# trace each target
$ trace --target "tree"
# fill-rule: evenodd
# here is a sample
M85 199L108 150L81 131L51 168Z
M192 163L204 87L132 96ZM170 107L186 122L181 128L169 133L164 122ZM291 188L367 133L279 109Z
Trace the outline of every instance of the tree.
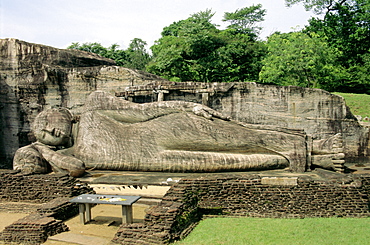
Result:
M107 48L107 51L105 57L110 58L116 61L116 64L120 66L124 66L128 67L129 61L128 56L126 51L122 50L119 49L120 46L117 44L112 44L111 46Z
M146 65L150 61L150 56L148 52L146 52L145 48L146 42L138 38L136 38L131 41L129 48L126 50L122 50L118 48L121 47L117 44L113 44L107 48L96 42L92 43L85 43L81 44L77 42L70 45L67 49L76 49L85 51L95 53L101 56L112 59L116 62L117 65L135 69L144 70Z
M192 15L188 19L175 22L169 26L164 28L162 33L162 37L151 47L153 55L153 60L147 67L148 71L165 77L172 80L189 81L211 81L213 74L213 65L215 57L215 52L219 47L223 46L223 40L218 37L219 31L214 24L210 22L213 14L209 9Z
M217 70L220 72L218 81L230 82L233 81L258 81L258 75L262 67L261 61L265 56L267 52L266 46L263 42L254 40L254 38L250 35L245 33L241 33L234 29L226 29L219 34L225 41L225 45L217 50L219 58L219 64Z
M246 26L251 27L245 23L234 24L225 30L218 30L217 25L210 23L214 13L208 9L192 15L188 19L175 22L169 26L164 28L162 33L162 37L151 47L153 55L153 60L147 67L148 71L175 81L187 81L220 82L237 81L254 80L258 79L258 73L261 66L260 61L265 53L262 42L256 42L256 33L251 33L251 30L246 31ZM253 9L260 12L260 7Z
M345 4L350 4L356 1L354 0L285 0L287 6L289 7L293 5L298 3L303 2L303 5L307 11L313 10L315 14L323 14L325 9L327 13L331 11L336 10L337 6Z
M355 63L362 63L361 55L367 53L370 47L370 2L367 6L355 3L354 3L350 5L346 4L336 5L334 12L334 9L326 14L323 20L316 18L312 18L309 23L311 24L306 28L306 32L314 32L320 35L321 37L326 38L330 46L334 47L342 51L343 56L339 58L342 64L348 66Z
M237 30L238 32L252 35L253 37L257 37L261 29L261 27L256 26L256 23L260 23L260 22L264 21L264 17L266 13L266 9L262 9L262 4L252 5L252 6L239 9L234 12L225 12L223 21L231 23L227 28L232 28Z
M88 52L95 53L101 56L106 57L107 55L107 48L103 47L101 44L96 42L92 43L85 43L81 44L77 42L73 43L66 48L70 49L76 49ZM108 56L107 58L109 58Z
M286 0L288 5L294 4L299 2L303 2L307 10L313 10L317 13L324 13L324 19L315 18L309 19L309 25L304 30L307 34L314 33L318 35L327 42L329 47L339 50L340 54L337 58L336 63L346 68L348 74L347 79L341 82L341 85L337 87L337 91L370 93L369 69L368 61L370 46L370 1L366 0Z
M139 38L134 38L131 42L127 50L126 51L127 56L128 54L128 59L129 61L127 65L128 68L132 68L141 70L145 70L145 67L148 63L150 59L150 54L146 51L145 47L147 44L146 42Z
M293 32L285 34L275 34L269 37L267 42L268 54L262 62L263 66L260 75L260 82L286 86L291 85L326 89L330 91L334 91L341 81L346 75L345 71L342 67L335 64L336 56L338 52L329 48L328 44L312 33L311 36L301 32Z

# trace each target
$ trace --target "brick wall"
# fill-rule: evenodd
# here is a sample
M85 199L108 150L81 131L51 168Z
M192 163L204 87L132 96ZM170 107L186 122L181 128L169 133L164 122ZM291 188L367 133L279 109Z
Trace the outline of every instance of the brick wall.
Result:
M42 174L38 175L23 175L11 170L0 170L0 201L15 202L23 201L35 203L44 203L58 197L73 197L88 192L89 188L80 184L76 179L67 175L59 175L55 174L45 175Z
M6 227L0 234L0 240L8 244L12 243L19 244L40 244L46 241L48 237L69 230L63 221L78 214L78 204L68 202L73 197L85 193L93 193L92 189L80 183L75 179L67 175L23 175L19 174L15 171L7 170L0 170L0 202L14 202L26 202L33 206L38 205L34 212Z
M112 241L122 244L165 244L185 237L199 221L206 215L239 216L281 218L332 217L370 217L369 207L370 175L343 175L333 178L314 178L307 175L299 177L273 177L269 178L247 173L243 174L212 176L190 179L182 179L167 192L160 204L152 207L147 212L144 222L121 226ZM37 214L33 214L7 227L0 236L0 240L11 241L28 241L32 240L42 242L51 234L64 231L66 227L59 219L64 220L71 216L77 214L77 208L68 202L69 198L84 193L91 193L91 189L82 185L75 179L68 176L48 175L22 175L10 170L0 170L0 201L24 201L36 203L47 203L37 210Z
M284 183L277 181L270 183L260 176L247 174L234 176L210 178L184 179L170 189L165 196L160 204L149 210L143 224L122 225L112 241L123 244L165 244L186 236L204 214L217 214L225 216L238 216L284 218L327 217L369 217L369 196L370 176L348 176L341 178L326 180L317 180L306 177L299 177L294 181Z

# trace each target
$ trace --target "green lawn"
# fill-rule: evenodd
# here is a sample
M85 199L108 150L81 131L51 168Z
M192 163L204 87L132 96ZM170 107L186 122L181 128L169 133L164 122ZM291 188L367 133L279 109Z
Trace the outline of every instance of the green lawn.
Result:
M256 244L263 245L306 245L339 245L359 245L370 244L370 218L316 218L294 219L279 219L257 218L211 218L201 221L199 224L191 233L191 234L182 241L174 243L176 245L216 245L223 244L232 245L245 244L252 245Z
M370 117L370 95L364 94L341 93L340 93L332 93L342 96L345 100L347 105L350 109L353 115L360 115L364 118L365 116Z

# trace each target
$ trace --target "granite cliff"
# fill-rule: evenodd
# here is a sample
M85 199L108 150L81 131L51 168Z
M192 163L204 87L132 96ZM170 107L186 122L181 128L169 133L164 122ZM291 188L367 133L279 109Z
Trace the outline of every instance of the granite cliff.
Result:
M88 95L97 90L102 90L131 101L141 103L165 100L178 100L202 103L234 119L242 122L260 125L270 125L274 127L304 130L311 137L318 140L323 139L338 133L342 133L344 151L347 158L355 158L361 156L367 156L368 148L368 129L361 126L353 116L346 106L343 98L318 89L312 89L296 87L285 87L271 86L252 83L180 83L170 82L151 74L116 66L114 61L89 53L76 50L64 50L14 39L1 39L0 45L0 168L11 168L14 153L20 147L28 144L35 139L30 132L30 126L38 113L43 110L55 107L65 107L77 112L83 105Z
M64 50L43 45L30 43L15 39L0 39L0 140L0 168L11 168L14 152L21 146L27 145L34 138L30 133L30 126L37 114L43 110L54 107L78 108L83 104L85 99L92 91L101 90L112 92L123 91L127 86L145 84L150 81L162 79L154 75L116 66L114 61L94 54L77 50Z
M324 90L291 86L284 87L251 83L176 83L168 82L154 82L144 85L128 87L125 92L116 94L138 103L160 100L184 100L204 104L236 120L247 123L259 125L269 125L275 127L304 130L306 134L316 140L322 140L339 133L343 135L343 146L346 158L352 160L359 157L367 156L368 152L369 129L360 125L347 106L343 97L332 94Z

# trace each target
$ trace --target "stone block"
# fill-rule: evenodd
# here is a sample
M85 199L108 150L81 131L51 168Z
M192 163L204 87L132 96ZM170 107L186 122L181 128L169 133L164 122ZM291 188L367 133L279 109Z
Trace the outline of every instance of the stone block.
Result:
M297 186L298 184L298 180L297 182L298 177L262 177L261 180L261 184L267 185L280 186Z

